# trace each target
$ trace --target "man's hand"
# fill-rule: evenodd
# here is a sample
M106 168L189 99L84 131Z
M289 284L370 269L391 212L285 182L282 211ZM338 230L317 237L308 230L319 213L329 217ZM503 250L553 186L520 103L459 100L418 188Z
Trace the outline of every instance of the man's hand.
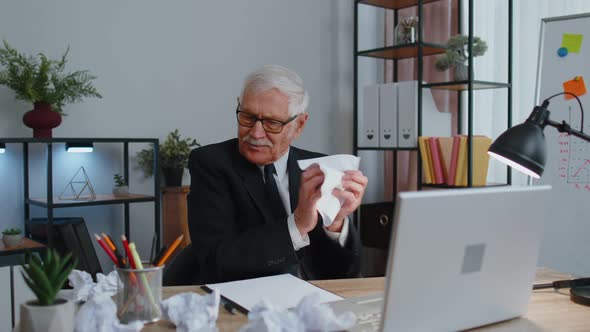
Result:
M329 231L336 232L340 232L343 226L344 218L356 210L360 204L368 182L368 178L360 171L356 170L352 170L348 171L345 171L342 180L342 184L343 190L336 188L333 191L333 195L339 199L341 203L341 208L331 225L326 229Z
M301 182L297 207L294 212L295 223L301 234L303 236L315 228L318 218L316 205L321 196L321 185L323 184L325 177L323 173L317 164L313 164L304 171L301 175Z

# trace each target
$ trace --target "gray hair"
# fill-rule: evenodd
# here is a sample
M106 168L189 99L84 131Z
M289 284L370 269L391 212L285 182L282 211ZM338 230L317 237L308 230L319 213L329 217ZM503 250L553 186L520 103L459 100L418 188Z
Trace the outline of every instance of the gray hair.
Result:
M289 107L289 115L291 116L305 112L309 103L309 96L303 85L303 82L300 76L290 69L277 65L266 65L249 74L245 79L240 99L243 99L244 92L248 91L255 94L275 88L288 97Z

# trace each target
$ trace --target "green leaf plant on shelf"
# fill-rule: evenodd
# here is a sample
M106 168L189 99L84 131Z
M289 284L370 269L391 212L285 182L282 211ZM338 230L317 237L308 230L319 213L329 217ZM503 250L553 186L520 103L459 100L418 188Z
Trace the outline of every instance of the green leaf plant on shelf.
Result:
M436 69L440 71L446 70L454 66L454 81L464 81L468 79L468 66L467 62L469 57L468 50L468 44L469 40L468 36L462 35L455 35L450 38L447 43L447 52L441 57L437 58L435 65ZM473 57L482 56L487 50L487 45L485 41L478 37L474 36L472 48Z
M25 263L22 267L22 275L24 280L27 285L36 296L36 300L29 301L25 303L21 304L20 319L20 331L73 331L75 308L73 302L57 298L57 294L64 284L70 273L77 264L77 259L70 253L62 258L55 249L47 249L43 259L33 254L27 253Z
M129 190L128 183L127 179L123 176L119 174L115 174L113 175L114 185L113 190L112 192L115 197L125 197L129 196Z
M6 247L15 247L21 244L23 236L22 231L21 229L17 228L9 228L2 231L2 240L4 243Z
M168 134L163 144L159 145L159 165L163 173L166 186L181 186L184 169L187 167L189 155L193 147L199 147L200 145L195 139L189 138L182 139L178 129L176 129ZM146 177L153 176L154 159L153 158L153 147L141 150L136 155L139 167L142 169Z
M0 85L4 85L14 91L16 99L31 102L34 108L23 116L23 122L34 130L33 134L35 138L49 138L53 136L51 130L61 123L63 113L63 108L66 104L78 102L87 97L103 98L91 83L96 78L86 70L82 70L64 73L69 51L69 46L59 60L48 59L44 53L38 53L36 57L19 52L4 41L0 51Z

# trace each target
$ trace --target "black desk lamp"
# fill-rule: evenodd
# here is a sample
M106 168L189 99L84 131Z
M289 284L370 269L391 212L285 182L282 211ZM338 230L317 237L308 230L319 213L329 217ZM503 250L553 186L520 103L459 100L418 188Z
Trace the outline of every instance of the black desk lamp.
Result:
M535 106L531 114L525 122L509 129L503 133L493 142L488 151L490 156L534 178L540 178L544 170L546 159L546 145L543 130L548 125L555 128L560 132L564 132L590 142L590 137L583 132L583 125L584 117L583 108L578 96L569 92L562 92L545 99L541 106ZM574 96L579 104L581 112L581 126L580 131L573 129L565 121L558 123L549 119L550 112L547 108L549 104L549 100L557 96L567 94ZM590 306L590 278L580 278L581 279L555 281L551 283L534 285L532 289L555 288L570 288L570 297L573 302Z

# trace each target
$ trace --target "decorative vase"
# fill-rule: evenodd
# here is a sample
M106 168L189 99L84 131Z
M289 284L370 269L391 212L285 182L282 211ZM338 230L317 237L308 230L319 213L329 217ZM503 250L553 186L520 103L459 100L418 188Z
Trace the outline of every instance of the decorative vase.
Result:
M112 192L115 197L125 197L129 196L129 190L128 186L117 186L113 188Z
M463 63L459 63L461 64L456 64L454 67L454 80L457 81L464 81L468 80L468 66Z
M58 126L62 122L62 117L60 113L52 111L50 104L43 102L34 102L34 109L24 114L23 121L25 125L33 129L33 138L52 138L52 129Z
M36 305L37 301L35 300L21 304L20 313L20 332L73 332L74 330L75 307L73 302L61 299L57 299L54 305L44 306Z
M11 235L3 234L2 240L4 243L6 247L15 247L21 244L23 238L23 234L21 233L22 234L17 234Z
M185 168L163 168L163 173L164 177L165 185L169 187L180 187L182 184L182 180L184 169Z

